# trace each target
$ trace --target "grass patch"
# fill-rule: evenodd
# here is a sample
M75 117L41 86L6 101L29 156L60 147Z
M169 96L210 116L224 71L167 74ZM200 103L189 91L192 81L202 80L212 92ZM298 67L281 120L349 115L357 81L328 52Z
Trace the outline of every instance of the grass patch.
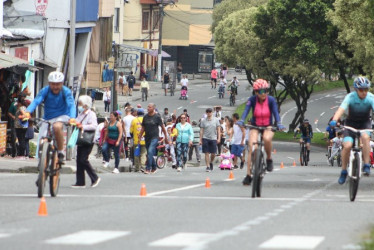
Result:
M294 134L292 131L292 133L276 132L273 139L277 141L283 141L298 142L300 137L300 134L299 134L295 137L299 139L295 139L293 138ZM326 147L326 142L327 141L323 140L324 136L324 133L313 133L313 137L311 142L312 146L315 146Z
M36 147L37 147L35 143L34 145L34 143L30 141L29 144L29 155L33 157L35 157L36 153Z
M362 249L369 250L373 250L374 248L374 228L372 228L369 235L365 235L364 240L361 244L362 248Z

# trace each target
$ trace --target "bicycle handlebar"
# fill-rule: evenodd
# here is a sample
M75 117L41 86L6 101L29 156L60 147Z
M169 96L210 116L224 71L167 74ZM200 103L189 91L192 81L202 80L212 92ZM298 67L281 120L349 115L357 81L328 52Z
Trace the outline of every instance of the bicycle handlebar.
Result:
M261 131L262 131L270 129L274 132L275 131L277 131L277 127L271 126L263 127L251 125L245 124L244 127L247 128L253 129L257 129Z

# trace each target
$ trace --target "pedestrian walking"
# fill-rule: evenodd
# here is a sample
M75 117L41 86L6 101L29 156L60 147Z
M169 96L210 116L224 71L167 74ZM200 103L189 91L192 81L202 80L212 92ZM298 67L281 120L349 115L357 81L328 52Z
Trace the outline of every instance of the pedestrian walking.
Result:
M89 161L89 156L92 150L93 146L93 142L89 145L78 145L77 148L76 165L77 163L76 178L76 183L71 186L73 188L86 188L85 179L85 171L86 171L91 181L91 187L95 187L100 183L100 179L93 168ZM98 126L97 121L96 113L91 110L92 104L92 100L90 96L86 95L81 95L78 100L78 110L79 114L76 120L78 125L77 126L83 133L86 131L94 132Z
M217 83L217 79L218 73L216 69L217 68L213 68L211 72L211 87L213 90L213 82L214 84L214 90L216 87Z
M193 152L195 149L196 159L199 164L201 159L199 147L200 135L200 127L196 125L198 125L199 124L195 121L192 121L192 128L194 135L192 146L189 149L189 151L188 156L189 154L188 160L191 161L192 159Z
M145 140L144 136L142 136L139 141L139 134L142 128L142 124L144 113L144 109L140 108L133 112L134 118L131 123L130 132L133 136L134 143L133 146L134 153L136 148L136 147L140 146L140 155L134 154L134 167L135 172L138 172L142 170L144 171L144 167L146 163L146 151Z
M163 84L162 88L164 89L165 97L167 94L167 90L169 87L170 77L168 71L165 71L165 74L163 76Z
M120 71L118 79L119 93L123 93L122 94L123 97L124 93L127 94L127 92L125 88L125 86L127 87L126 77L125 79L124 74L125 73L121 72Z
M18 149L17 154L19 159L24 160L25 160L28 155L26 155L26 144L25 137L27 129L29 125L28 121L23 121L17 117L23 114L26 110L26 105L27 105L25 101L26 94L22 93L18 94L18 99L16 107L15 120L15 130L18 141Z
M194 136L194 133L192 127L187 121L187 115L182 113L181 118L181 122L176 124L176 128L178 132L178 135L176 140L177 152L177 171L180 172L183 166L185 166L187 160L188 148L193 145L192 144Z
M134 76L132 71L131 70L129 77L128 75L127 80L129 91L129 96L132 96L133 89L136 82L136 80Z
M181 81L182 73L183 69L182 64L183 63L179 62L177 68L177 80L179 84Z
M143 76L142 75L142 80L140 84L141 91L142 95L142 101L147 101L149 88L149 84L145 77Z
M241 170L244 166L245 161L242 154L245 146L245 142L246 132L244 126L241 126L241 127L236 124L239 120L239 114L235 112L232 116L233 124L233 132L231 135L231 140L230 140L232 145L231 152L234 156L234 169L238 169L239 168L237 164L238 163L238 159L239 157L241 161L240 165Z
M110 106L109 108L111 101L111 90L110 92L109 88L105 88L105 91L103 97L104 104L105 106L104 111L105 113L110 111Z
M142 128L138 136L139 141L145 132L145 140L147 152L147 163L146 167L145 174L156 173L157 169L156 164L154 157L156 154L156 149L158 144L159 138L159 128L160 126L162 131L166 136L166 130L160 115L155 112L156 106L155 104L151 103L147 106L148 113L144 116L142 124ZM168 143L168 139L165 137L165 143Z
M169 111L167 107L165 108L164 109L164 113L162 115L162 119L164 123L165 125L170 118L171 118L171 113L170 115Z
M125 116L122 120L122 121L124 124L124 138L125 136L124 144L125 160L128 161L131 159L132 159L133 153L131 142L131 139L130 128L132 124L133 119L136 118L131 114L134 113L135 113L136 109L128 107L125 110Z
M212 116L212 108L206 108L206 118L202 119L200 126L201 130L200 131L200 145L202 145L202 151L205 155L206 168L206 172L211 172L213 169L213 163L216 155L217 147L217 143L220 143L220 124L217 118Z
M104 138L104 144L102 148L103 155L105 160L104 166L105 168L109 166L110 154L110 150L113 149L115 158L115 166L113 172L113 173L118 174L119 172L118 168L120 160L119 155L120 145L122 137L122 125L118 117L119 117L118 113L115 111L110 113L109 123Z

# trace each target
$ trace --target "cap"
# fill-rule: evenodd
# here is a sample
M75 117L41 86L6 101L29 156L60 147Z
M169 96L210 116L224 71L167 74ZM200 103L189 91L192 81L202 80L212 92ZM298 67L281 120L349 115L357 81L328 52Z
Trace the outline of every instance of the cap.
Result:
M119 110L114 111L119 115L122 115L122 112Z
M142 107L141 104L137 104L137 108L141 108Z
M138 115L144 115L144 109L143 108L139 108L137 111Z

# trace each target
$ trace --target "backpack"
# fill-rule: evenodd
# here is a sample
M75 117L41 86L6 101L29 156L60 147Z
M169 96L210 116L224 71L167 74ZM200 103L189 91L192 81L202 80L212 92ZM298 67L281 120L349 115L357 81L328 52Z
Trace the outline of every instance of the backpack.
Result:
M134 84L135 82L135 77L133 75L129 75L131 76L128 76L128 83L130 84Z

